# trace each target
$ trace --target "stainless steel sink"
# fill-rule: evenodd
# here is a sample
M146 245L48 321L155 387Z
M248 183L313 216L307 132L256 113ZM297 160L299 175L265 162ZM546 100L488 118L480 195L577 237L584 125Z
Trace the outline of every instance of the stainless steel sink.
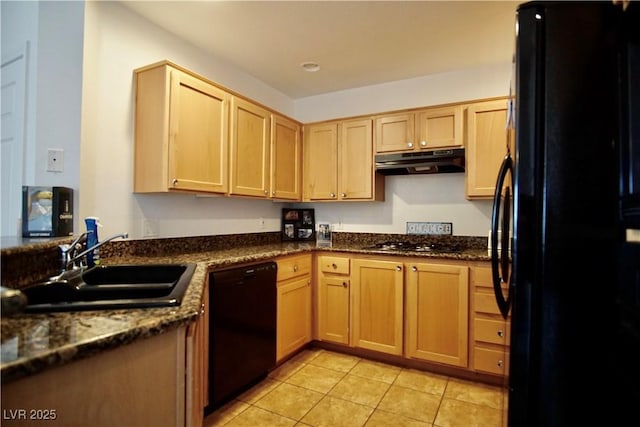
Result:
M98 266L81 271L79 270L66 272L59 276L41 280L21 290L27 298L26 312L78 311L83 310L138 308L179 306L195 270L195 264L147 264L143 265L116 265Z

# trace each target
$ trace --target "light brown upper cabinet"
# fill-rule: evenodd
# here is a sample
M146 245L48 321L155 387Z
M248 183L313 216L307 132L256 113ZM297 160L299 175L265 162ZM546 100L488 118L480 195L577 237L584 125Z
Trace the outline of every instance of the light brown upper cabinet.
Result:
M495 189L496 181L500 166L507 152L508 141L513 141L512 134L510 139L506 128L507 108L507 99L496 100L469 104L467 108L466 175L466 198L471 199L486 199L493 198Z
M451 148L462 147L464 143L463 132L463 110L461 105L451 105L378 116L375 120L375 149L376 153L414 151L443 148Z
M270 185L272 198L276 199L297 200L301 200L302 162L302 145L300 127L298 123L273 113L271 125L271 180Z
M135 70L135 88L136 92L135 115L134 193L181 191L224 193L228 192L228 107L230 95L207 81L169 64L164 62Z
M231 102L230 159L230 178L231 185L230 194L265 198L269 197L270 168L270 159L271 115L269 111L257 105L237 97L233 97Z
M372 119L357 119L309 125L305 127L304 138L304 192L303 201L311 201L384 200L384 177L375 173L373 160Z

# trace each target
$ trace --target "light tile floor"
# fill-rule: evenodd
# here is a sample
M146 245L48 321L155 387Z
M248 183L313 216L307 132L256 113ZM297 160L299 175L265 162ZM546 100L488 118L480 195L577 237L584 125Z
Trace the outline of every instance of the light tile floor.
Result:
M247 426L251 427L280 426L377 427L381 426L482 427L501 427L503 396L501 388L416 370L403 368L371 361L353 356L320 349L309 349L304 351L275 370L264 380L234 400L206 417L203 426Z

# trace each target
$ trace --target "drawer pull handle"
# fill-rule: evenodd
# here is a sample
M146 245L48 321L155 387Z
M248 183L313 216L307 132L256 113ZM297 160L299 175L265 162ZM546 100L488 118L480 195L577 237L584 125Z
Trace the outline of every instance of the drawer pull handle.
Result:
M497 336L499 337L503 337L504 334L502 330L498 330L497 332Z

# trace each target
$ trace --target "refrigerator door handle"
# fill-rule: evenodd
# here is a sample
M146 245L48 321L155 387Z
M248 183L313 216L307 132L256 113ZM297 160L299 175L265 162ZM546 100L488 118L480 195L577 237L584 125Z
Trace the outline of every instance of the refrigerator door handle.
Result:
M512 291L511 284L509 244L510 218L511 211L510 206L511 202L510 189L506 188L503 210L501 253L498 255L498 233L503 185L508 174L513 175L513 162L510 154L506 154L499 171L495 190L491 226L491 259L493 288L497 304L502 315L506 320L510 308ZM508 288L506 299L501 288L502 283L506 283Z

